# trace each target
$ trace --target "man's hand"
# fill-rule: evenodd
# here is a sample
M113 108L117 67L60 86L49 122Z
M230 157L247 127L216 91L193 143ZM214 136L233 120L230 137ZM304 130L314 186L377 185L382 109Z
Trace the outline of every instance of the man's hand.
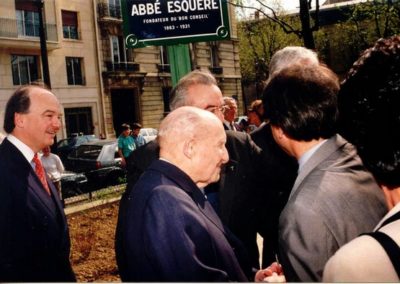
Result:
M276 262L273 262L270 266L264 269L258 271L255 276L255 282L269 282L280 283L287 282L283 273L282 266Z
M121 165L124 169L126 166L126 159L123 157L121 157Z

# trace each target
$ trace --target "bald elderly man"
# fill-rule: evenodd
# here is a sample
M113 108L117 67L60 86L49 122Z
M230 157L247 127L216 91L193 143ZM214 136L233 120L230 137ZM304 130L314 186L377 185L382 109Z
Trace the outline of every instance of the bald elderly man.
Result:
M158 139L160 147L160 158L154 161L137 182L127 199L124 227L119 253L124 255L124 265L120 266L122 280L131 282L135 281L144 282L150 281L185 282L193 281L204 282L248 281L234 253L234 244L237 240L225 230L219 218L207 200L202 189L209 184L219 180L221 168L229 159L225 146L226 135L220 120L210 112L192 107L181 107L170 113L162 122L159 129Z

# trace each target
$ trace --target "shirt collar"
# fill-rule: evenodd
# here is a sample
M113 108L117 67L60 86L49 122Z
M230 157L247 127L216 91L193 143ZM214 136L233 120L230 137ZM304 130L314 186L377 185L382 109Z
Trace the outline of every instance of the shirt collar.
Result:
M308 150L302 155L298 161L299 165L298 173L299 172L300 172L305 163L309 160L314 153L328 140L326 139L324 139L324 140L315 145Z
M12 134L8 134L7 138L9 142L13 144L23 155L29 163L31 163L35 153L34 152L32 149Z

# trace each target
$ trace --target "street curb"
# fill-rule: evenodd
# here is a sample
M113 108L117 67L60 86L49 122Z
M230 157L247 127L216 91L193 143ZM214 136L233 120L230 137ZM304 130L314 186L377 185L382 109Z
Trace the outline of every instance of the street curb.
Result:
M99 206L115 202L119 201L121 199L121 195L116 197L106 199L102 199L86 203L73 206L70 206L64 209L65 215L69 215L74 213L86 210Z

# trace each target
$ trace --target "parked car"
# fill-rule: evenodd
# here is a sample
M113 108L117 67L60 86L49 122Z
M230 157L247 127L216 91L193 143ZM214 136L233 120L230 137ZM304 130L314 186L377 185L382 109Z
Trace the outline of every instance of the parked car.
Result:
M77 173L69 171L66 171L61 174L61 185L62 195L63 199L74 196L79 195L87 191L87 183L88 181L86 177L83 173Z
M139 134L141 134L144 138L146 142L147 143L153 140L157 137L158 132L157 129L151 128L141 128Z
M71 152L71 151L75 149L80 145L87 142L93 141L97 141L100 139L93 135L75 135L68 138L60 140L57 144L57 154L61 159L63 162Z
M118 154L118 147L117 140L98 140L100 141L88 142L80 145L70 153L65 161L64 165L67 170L84 173L88 180L90 186L95 185L112 185L120 183L126 176L125 170L121 166L121 159Z

